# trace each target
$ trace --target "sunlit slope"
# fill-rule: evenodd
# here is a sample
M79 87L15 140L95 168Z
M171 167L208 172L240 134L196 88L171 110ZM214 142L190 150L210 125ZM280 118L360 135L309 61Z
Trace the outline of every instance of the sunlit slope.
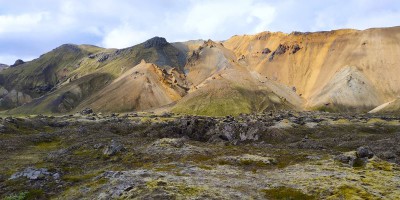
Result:
M223 45L209 40L196 50L190 58L186 67L188 72L187 79L192 85L191 89L188 94L173 107L171 111L192 114L220 116L227 115L237 115L241 113L262 112L262 111L278 109L299 109L302 104L302 99L293 92L289 88L274 82L249 71L244 67L238 64L234 55L231 51L223 47Z
M256 71L269 78L280 82L286 85L295 87L298 94L303 96L307 100L311 102L319 101L320 94L324 89L337 72L348 66L354 66L371 84L380 96L378 101L374 101L373 106L377 106L394 98L400 91L400 80L398 75L400 71L400 60L398 56L400 52L400 27L389 28L369 29L364 31L352 30L341 30L325 32L307 33L299 33L295 32L290 34L265 32L255 35L235 36L224 42L224 46L233 51L240 60L239 62L252 70ZM344 104L350 99L343 98L337 101L337 105ZM354 106L364 107L363 102ZM330 103L330 99L324 103ZM348 98L352 98L351 94Z
M80 63L82 59L90 54L98 52L102 50L102 48L88 45L77 45L65 44L31 61L16 66L10 67L4 70L0 71L0 87L2 91L1 98L0 108L5 109L10 108L29 102L33 99L41 96L55 89L55 86L60 83L66 81L73 71L80 67Z
M116 79L109 85L83 102L78 108L78 110L82 108L89 107L96 111L107 112L120 112L137 111L160 107L176 101L180 99L186 94L187 86L183 74L181 74L174 69L163 69L151 63L143 62L128 71Z

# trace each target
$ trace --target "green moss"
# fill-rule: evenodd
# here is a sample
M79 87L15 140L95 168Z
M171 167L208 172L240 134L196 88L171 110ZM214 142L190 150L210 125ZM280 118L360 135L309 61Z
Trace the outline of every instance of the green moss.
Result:
M80 182L89 180L98 175L98 173L89 173L91 174L77 175L66 175L62 177L63 180L69 182Z
M202 95L191 99L187 102L178 105L172 109L173 112L207 116L222 116L231 115L236 116L242 113L251 113L251 106L247 99L236 97L238 98L223 98L219 99L217 98L208 100L206 95Z
M199 187L189 186L185 184L177 183L167 182L163 180L158 179L156 180L152 180L147 182L146 185L149 190L153 190L157 188L161 187L165 190L171 191L175 192L180 195L187 198L187 197L191 197L195 196L204 191L205 191L205 188L201 187Z
M213 168L211 166L205 165L199 165L198 167L205 170L212 170Z
M243 159L239 161L239 165L244 166L248 166L263 167L269 166L272 164L268 164L261 161L256 161Z
M223 116L230 115L237 116L242 113L261 112L265 110L273 110L287 108L291 106L285 101L281 100L273 93L261 90L251 90L241 87L243 86L227 85L222 85L210 92L199 91L197 94L195 93L188 99L184 99L177 104L172 110L173 112L190 114L194 115L215 116Z
M179 193L180 194L181 194L187 197L195 196L199 194L200 192L204 191L204 189L200 187L192 187L185 185L179 184L175 186L177 189Z
M168 172L176 170L177 166L176 168L176 165L171 164L168 164L164 165L160 167L156 167L154 170L158 172Z
M281 154L277 159L277 165L275 165L279 168L284 168L288 166L293 165L298 163L303 162L307 160L306 155L302 155L291 153L287 153L289 154Z
M43 199L45 194L44 195L44 191L39 189L32 189L32 190L21 192L17 194L10 195L4 198L4 200L28 200L39 199Z
M156 188L160 186L165 186L168 184L164 181L162 180L158 180L159 179L155 180L151 180L147 182L146 181L146 185L149 189L153 189Z
M370 193L368 193L365 189L352 186L348 185L343 185L339 187L334 191L335 194L327 198L328 199L379 199L379 198Z
M317 199L313 196L305 194L299 190L297 190L292 188L284 187L279 187L277 188L268 189L262 190L262 191L267 199L280 200L310 200Z
M40 150L47 151L55 149L60 147L60 142L58 141L53 141L49 142L42 142L35 145L35 149Z
M371 165L376 169L386 171L392 171L393 169L393 164L390 163L385 161L371 161Z
M10 195L5 197L4 200L26 200L27 198L28 192L19 192L21 193Z

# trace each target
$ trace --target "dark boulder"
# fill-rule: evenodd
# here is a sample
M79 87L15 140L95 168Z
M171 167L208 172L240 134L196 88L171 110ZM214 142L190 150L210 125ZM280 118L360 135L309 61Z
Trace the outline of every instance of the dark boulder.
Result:
M262 54L267 54L271 53L271 50L269 48L265 48L264 50L263 48Z
M374 155L372 151L367 147L359 147L356 152L357 157L360 158L366 158L371 159Z
M289 51L289 46L281 44L277 47L277 48L271 55L269 58L269 61L272 61L273 60L275 56L284 54L288 49Z
M83 115L88 115L93 113L93 110L90 108L86 108L84 109L79 113Z
M298 44L294 44L296 45L293 45L291 49L292 49L291 53L294 54L300 50L301 49L299 45Z
M281 55L285 53L289 48L287 45L284 45L280 44L277 49L276 49L274 53L276 54L274 55Z
M335 155L334 160L335 160L345 164L349 164L350 161L356 158L353 156L341 154L336 156Z

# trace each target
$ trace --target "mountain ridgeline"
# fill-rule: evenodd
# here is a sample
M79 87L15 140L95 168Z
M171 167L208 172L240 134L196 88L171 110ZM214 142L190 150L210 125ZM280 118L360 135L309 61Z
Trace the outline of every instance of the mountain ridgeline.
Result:
M142 111L171 112L202 115L223 116L283 109L292 110L320 110L334 112L382 112L399 113L397 104L400 92L400 59L400 27L370 29L361 31L348 29L325 32L305 33L295 32L288 34L277 32L264 32L254 35L234 36L224 42L196 40L184 42L169 43L165 38L155 37L135 46L123 49L107 49L89 45L63 45L31 61L26 62L19 60L12 66L1 65L0 76L0 109L9 114L70 113L89 107L98 112L123 112Z

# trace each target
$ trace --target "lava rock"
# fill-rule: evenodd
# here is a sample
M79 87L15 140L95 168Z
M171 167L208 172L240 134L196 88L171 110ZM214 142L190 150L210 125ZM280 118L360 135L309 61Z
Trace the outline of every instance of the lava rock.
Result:
M31 89L34 90L36 92L41 93L48 92L52 90L54 86L51 84L47 84L43 85L37 86Z
M269 48L265 48L264 50L263 48L262 54L267 54L271 53L271 50Z
M7 129L5 125L1 124L0 125L0 133L2 133L6 132Z
M107 54L102 56L98 59L98 62L102 62L106 61L109 57L109 55Z
M357 157L348 155L342 154L335 156L334 159L335 160L345 164L349 164L351 160L353 160Z
M374 153L367 147L359 147L356 152L356 156L359 158L366 158L371 159L374 155Z
M276 54L274 55L282 55L283 54L289 49L288 46L280 44L277 49L276 49L274 53Z
M121 143L114 140L112 140L110 144L111 145L109 145L104 149L103 154L108 156L112 156L116 154L125 150L125 148Z
M144 42L144 48L153 48L151 47L159 48L167 45L168 43L165 38L161 37L154 37Z
M44 179L50 177L54 177L52 178L56 179L60 177L58 173L51 173L46 169L45 168L37 169L29 167L30 168L27 168L21 172L18 172L14 174L10 177L10 180L15 179L22 177L29 178L27 179L33 180L37 180Z
M273 52L269 58L269 61L272 61L273 60L275 56L284 54L289 48L287 45L280 44L277 49Z
M83 115L88 115L93 113L93 110L90 108L86 108L84 109L79 113Z
M292 50L291 53L294 54L300 50L301 49L299 45L297 44L296 44L292 46Z

